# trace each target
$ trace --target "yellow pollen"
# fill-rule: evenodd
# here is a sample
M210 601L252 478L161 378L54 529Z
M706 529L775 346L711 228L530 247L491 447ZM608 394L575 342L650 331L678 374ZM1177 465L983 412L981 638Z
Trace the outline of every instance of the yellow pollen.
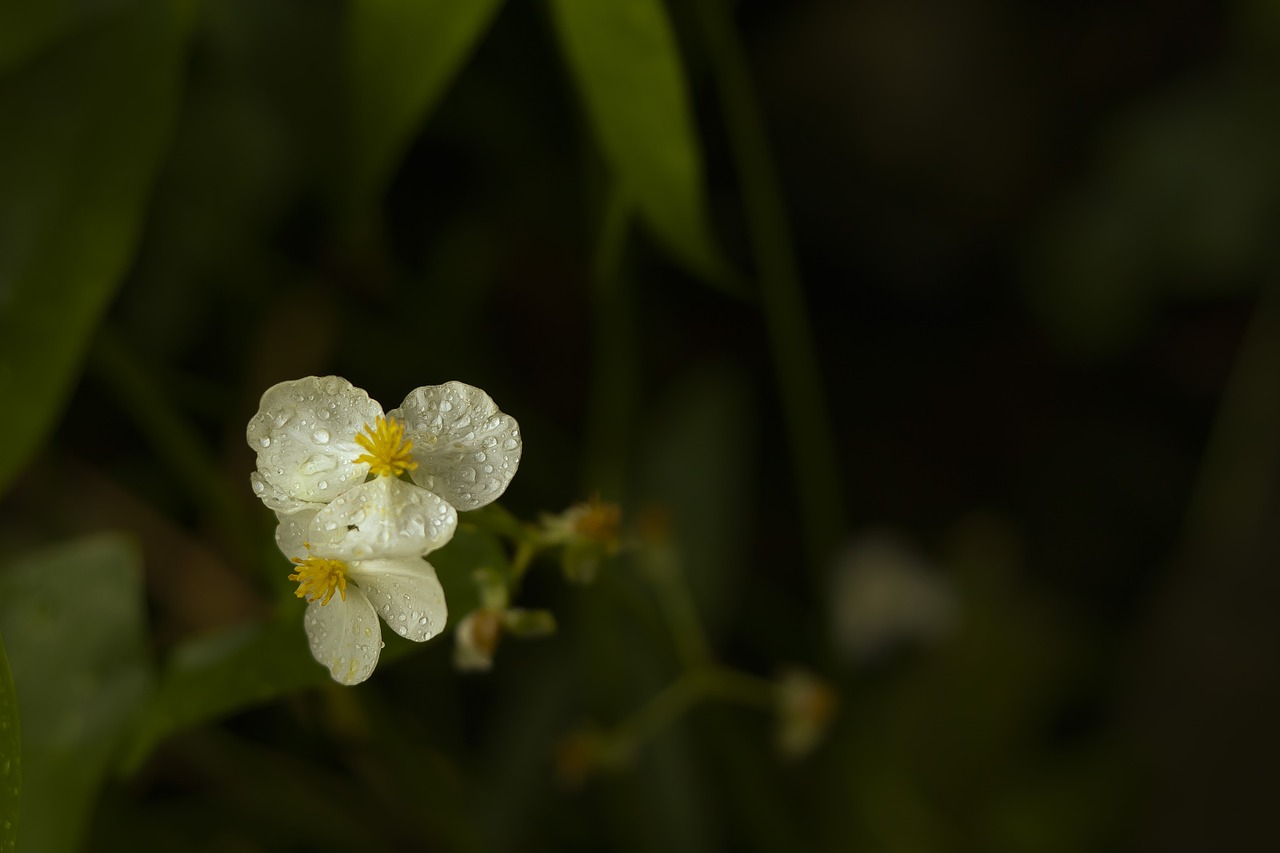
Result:
M322 606L330 602L336 590L345 601L346 575L347 564L342 561L313 556L292 558L292 562L298 565L298 571L289 576L289 580L298 582L299 586L295 594L300 598L305 598L309 601L318 601ZM310 549L309 543L306 547Z
M419 464L411 459L413 442L404 438L404 425L396 420L379 416L374 425L365 424L363 432L357 435L355 439L358 444L367 451L356 459L356 463L369 463L371 473L377 476L398 476L406 471L415 470Z

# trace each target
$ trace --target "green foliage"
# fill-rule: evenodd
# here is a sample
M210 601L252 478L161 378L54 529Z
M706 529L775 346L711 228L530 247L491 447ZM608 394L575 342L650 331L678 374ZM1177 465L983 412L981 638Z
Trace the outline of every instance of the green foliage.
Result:
M441 0L407 3L396 0L353 0L349 3L346 31L348 102L351 111L344 126L350 140L349 165L343 172L351 181L346 201L359 206L375 201L416 131L425 122L501 6L501 0Z
M77 30L0 79L0 112L5 128L0 137L0 399L24 401L24 417L7 420L0 446L0 489L2 493L53 424L77 378L86 347L138 244L147 201L165 151L179 92L179 80L188 18L187 3L136 3Z
M186 642L173 651L163 672L158 687L132 725L120 764L125 772L134 772L162 739L199 724L266 703L292 691L326 682L329 674L312 660L301 625L301 613L295 611L272 622L253 625Z
M728 272L707 219L701 147L691 114L689 92L675 38L662 3L658 0L620 0L604 3L593 0L551 0L553 18L568 67L582 99L594 136L616 181L634 202L643 221L669 250L691 270L713 282L727 286Z
M22 722L22 813L18 829L19 849L33 853L54 853L77 850L101 782L118 747L119 740L150 692L152 680L141 594L141 566L136 548L118 536L100 536L45 550L14 561L0 572L0 629L5 636Z

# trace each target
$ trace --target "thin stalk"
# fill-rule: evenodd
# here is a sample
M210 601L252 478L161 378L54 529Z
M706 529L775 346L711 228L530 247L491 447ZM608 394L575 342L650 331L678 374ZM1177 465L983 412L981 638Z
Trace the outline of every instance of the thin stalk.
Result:
M822 387L820 369L788 223L760 109L756 101L747 62L734 29L727 4L721 0L698 0L696 5L742 191L764 319L778 383L810 569L816 574L842 534L845 516L837 448Z
M691 709L704 701L716 700L770 710L775 707L775 691L771 682L753 675L725 667L707 666L686 671L628 717L619 723L605 736L606 752L612 760L622 763L629 762L643 745L672 725Z
M623 500L627 477L626 464L632 454L625 452L631 446L635 388L638 382L638 366L635 355L638 344L634 320L634 299L622 270L622 262L633 211L632 200L622 187L614 185L610 190L592 264L593 354L592 403L587 426L588 468L583 486L585 493L600 493L614 500Z

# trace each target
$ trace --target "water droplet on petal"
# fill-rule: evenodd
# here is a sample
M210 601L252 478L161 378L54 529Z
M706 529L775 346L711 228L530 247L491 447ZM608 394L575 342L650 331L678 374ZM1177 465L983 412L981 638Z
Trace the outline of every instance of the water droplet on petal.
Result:
M270 447L271 443L270 437L265 436L259 439L260 447L266 448Z
M320 444L327 444L330 440L330 433L324 429L317 429L312 434L312 438L315 443Z

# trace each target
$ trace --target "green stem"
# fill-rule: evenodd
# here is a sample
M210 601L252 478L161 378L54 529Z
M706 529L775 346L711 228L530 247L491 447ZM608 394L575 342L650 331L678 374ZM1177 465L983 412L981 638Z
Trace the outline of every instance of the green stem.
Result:
M635 355L637 344L634 318L635 308L631 291L622 274L622 262L633 211L632 199L621 186L614 186L610 190L592 264L593 351L592 403L587 426L587 481L582 486L588 493L599 492L615 500L623 499L627 475L626 464L631 455L624 450L631 447L634 389L638 381L638 366Z
M689 669L704 667L711 663L713 654L681 565L677 553L673 547L664 547L651 557L654 562L649 567L647 575L652 583L660 606L665 617L682 664Z
M513 594L532 561L539 550L539 545L531 539L522 539L517 546L511 565L511 585Z
M772 682L738 670L717 666L705 666L686 671L604 736L605 753L611 761L623 764L628 763L642 746L673 724L692 708L705 701L716 700L769 710L775 708L775 690Z
M842 535L845 519L837 450L821 384L821 373L777 176L775 172L763 120L755 98L747 62L734 30L728 7L722 0L699 0L696 4L742 190L765 324L772 353L792 459L796 489L811 572L816 575Z

